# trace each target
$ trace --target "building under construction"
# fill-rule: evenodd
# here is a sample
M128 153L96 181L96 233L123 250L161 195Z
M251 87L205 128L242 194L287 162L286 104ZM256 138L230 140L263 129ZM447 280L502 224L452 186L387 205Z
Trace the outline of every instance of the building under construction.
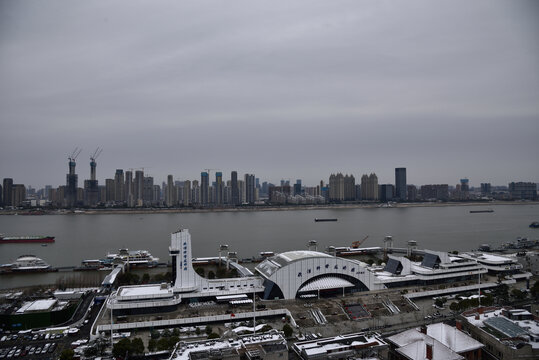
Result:
M66 183L65 196L64 200L65 202L65 206L69 208L77 206L78 179L78 175L75 173L76 161L77 156L79 155L82 149L75 148L72 154L68 157L69 161L69 172L66 176Z

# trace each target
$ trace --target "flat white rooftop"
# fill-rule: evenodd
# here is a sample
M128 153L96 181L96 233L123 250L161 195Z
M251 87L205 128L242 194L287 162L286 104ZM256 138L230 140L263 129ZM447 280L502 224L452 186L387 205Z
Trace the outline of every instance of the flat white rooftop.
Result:
M42 300L38 300L24 303L18 311L17 309L17 313L33 312L46 311L51 310L56 303L58 299L44 299Z
M172 288L168 287L163 287L160 285L147 285L143 286L139 286L121 287L118 291L117 296L119 300L137 299L158 298L168 297L173 296Z

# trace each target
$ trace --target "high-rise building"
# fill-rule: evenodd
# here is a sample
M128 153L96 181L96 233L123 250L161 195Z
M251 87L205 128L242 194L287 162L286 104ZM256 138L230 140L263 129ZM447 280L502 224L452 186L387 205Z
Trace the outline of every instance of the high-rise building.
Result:
M13 179L11 178L4 178L3 181L3 205L6 206L13 206L12 198L13 184Z
M414 185L407 185L407 197L408 201L416 201L418 197L417 191L417 187Z
M118 203L123 203L125 200L125 192L124 185L125 187L124 178L124 174L123 169L117 169L115 173L114 182L114 201Z
M77 196L78 180L78 176L75 172L76 163L74 157L69 157L69 172L66 176L66 180L65 205L69 208L77 206Z
M105 200L107 202L115 202L115 197L116 199L115 192L116 185L114 179L106 179L105 182L106 195Z
M380 194L380 201L385 202L392 201L394 197L394 194L395 188L393 184L381 184L380 187L379 196Z
M200 188L198 180L194 180L192 183L192 190L191 195L192 203L197 205L200 204Z
M378 179L375 173L371 173L370 175L363 175L361 179L361 196L362 200L373 201L379 201L379 196Z
M17 207L22 205L26 198L26 189L24 185L22 184L13 184L12 193L12 206Z
M187 179L184 183L183 190L183 204L184 206L188 206L191 205L192 201L191 200L191 182L188 180Z
M144 177L143 180L143 201L145 206L150 206L155 203L154 202L154 181L153 177Z
M346 174L348 175L345 175L343 184L344 186L344 200L347 201L352 201L356 200L356 195L355 180L354 176L350 174L351 175Z
M231 174L231 204L234 205L239 205L240 203L239 188L238 184L237 173L236 171L232 171Z
M215 191L215 201L214 201L217 206L222 206L224 202L223 199L223 187L222 172L216 172Z
M201 196L200 194L201 200L201 204L205 206L209 204L209 176L208 172L201 172L201 177L200 190Z
M395 199L398 201L406 201L407 199L407 189L406 168L395 168Z
M135 203L135 200L133 192L133 175L132 170L128 170L125 172L124 193L124 198L127 203L128 208L129 207L134 207Z
M293 194L296 195L301 195L302 193L302 183L301 179L297 179L295 184L294 185L293 190Z
M344 199L344 176L341 172L337 174L331 174L329 180L329 200L332 201L343 201Z
M144 174L143 170L139 170L135 171L135 176L133 184L133 193L135 201L136 206L142 206L143 202L144 184Z
M153 190L153 195L154 203L158 205L159 205L162 203L161 194L161 189L159 185L155 185L154 183Z
M253 174L246 174L244 175L245 183L245 202L249 203L250 204L254 204L255 202L255 175Z
M430 184L428 185L422 185L420 189L421 195L422 200L438 200L447 201L449 198L449 188L448 184Z
M481 183L481 195L484 196L490 195L492 192L491 188L491 184L489 183Z
M511 182L508 187L511 198L515 199L519 199L536 200L537 198L537 184L532 182Z
M90 164L90 180L84 180L84 204L87 206L93 207L97 205L99 200L99 196L98 181L96 177L96 161L92 156Z
M167 178L167 183L165 193L165 204L167 207L171 207L175 205L176 205L175 198L176 200L175 187L173 177L173 175L168 175Z

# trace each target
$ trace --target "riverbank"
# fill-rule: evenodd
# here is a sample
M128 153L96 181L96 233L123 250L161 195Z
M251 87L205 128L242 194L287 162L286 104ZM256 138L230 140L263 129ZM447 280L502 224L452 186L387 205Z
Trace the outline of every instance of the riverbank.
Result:
M37 212L30 210L0 210L0 215L25 215L29 216L46 215L75 215L130 214L150 214L173 213L195 213L218 212L242 212L265 211L279 211L312 210L344 209L373 208L385 208L389 209L396 208L421 207L473 206L482 206L488 209L490 206L509 205L539 205L539 201L471 201L469 202L423 202L401 203L362 203L340 204L308 205L289 205L277 206L273 205L247 206L224 208L219 208L215 207L209 208L111 208L101 209L53 210L45 210L41 209Z

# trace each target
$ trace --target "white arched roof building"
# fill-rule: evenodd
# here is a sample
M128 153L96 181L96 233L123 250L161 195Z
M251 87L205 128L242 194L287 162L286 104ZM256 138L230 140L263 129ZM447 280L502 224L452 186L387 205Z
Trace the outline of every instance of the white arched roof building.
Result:
M376 290L387 288L378 281L374 275L366 268L365 264L358 261L332 256L325 253L313 251L289 251L271 257L265 260L256 267L256 271L266 280L264 298L271 299L278 297L286 299L294 299L302 294L320 290L351 288L359 290Z

